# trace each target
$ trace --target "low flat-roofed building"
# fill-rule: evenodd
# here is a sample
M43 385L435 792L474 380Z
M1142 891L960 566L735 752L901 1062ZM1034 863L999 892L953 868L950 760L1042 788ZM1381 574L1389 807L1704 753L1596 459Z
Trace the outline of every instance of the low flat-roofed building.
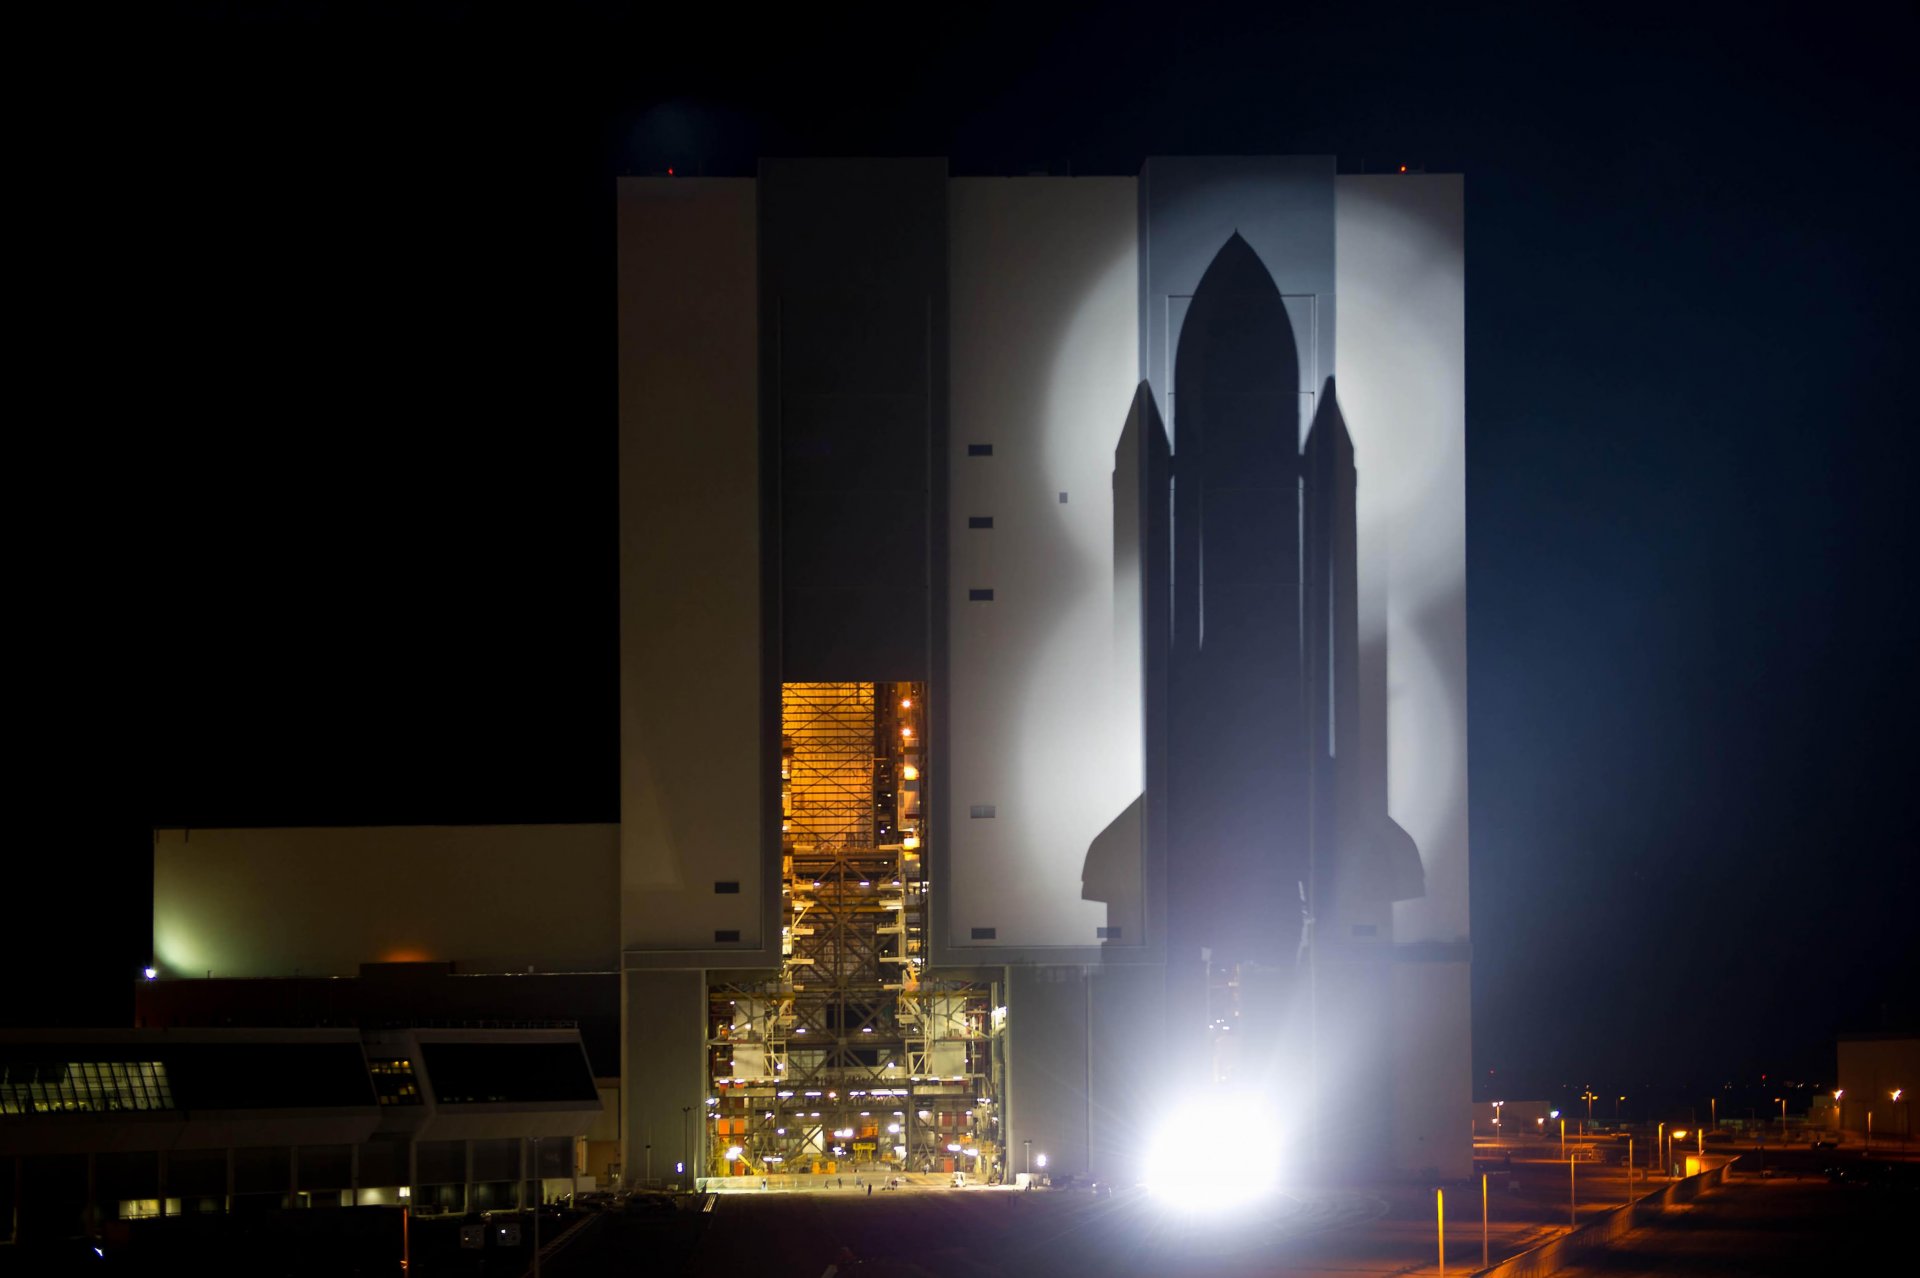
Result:
M412 1205L418 1210L460 1212L518 1206L526 1183L538 1176L548 1197L574 1189L588 1135L602 1119L602 1100L579 1033L572 1029L189 1029L8 1031L0 1034L0 1175L16 1208L12 1236L71 1233L113 1218L302 1207Z

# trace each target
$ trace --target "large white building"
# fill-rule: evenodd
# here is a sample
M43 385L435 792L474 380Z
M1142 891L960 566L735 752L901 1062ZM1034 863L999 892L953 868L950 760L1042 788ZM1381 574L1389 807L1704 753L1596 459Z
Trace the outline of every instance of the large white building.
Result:
M952 177L942 160L767 161L756 179L637 178L618 183L622 813L619 826L159 832L156 839L154 946L163 978L355 975L361 962L449 961L465 972L619 973L621 1174L751 1174L862 1164L1017 1173L1037 1150L1058 1170L1130 1179L1145 1151L1204 1162L1217 1147L1334 1168L1462 1176L1470 1167L1462 182L1456 175L1339 176L1330 157L1152 159L1138 177Z

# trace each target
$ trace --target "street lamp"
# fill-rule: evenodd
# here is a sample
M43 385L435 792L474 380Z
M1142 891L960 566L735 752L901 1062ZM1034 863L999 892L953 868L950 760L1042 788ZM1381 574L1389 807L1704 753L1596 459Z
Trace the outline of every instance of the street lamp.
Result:
M1594 1100L1598 1099L1597 1095L1593 1093L1589 1085L1583 1092L1580 1098L1586 1102L1586 1123L1590 1124L1592 1120L1592 1105Z
M1501 1100L1497 1100L1491 1103L1494 1111L1493 1125L1495 1129L1494 1136L1497 1147L1501 1133L1501 1109L1505 1102Z
M1774 1098L1780 1106L1781 1126L1781 1138L1783 1142L1786 1140L1787 1128L1786 1101L1784 1097Z
M1022 1139L1026 1173L1030 1175L1032 1167L1031 1146L1032 1143L1030 1139Z

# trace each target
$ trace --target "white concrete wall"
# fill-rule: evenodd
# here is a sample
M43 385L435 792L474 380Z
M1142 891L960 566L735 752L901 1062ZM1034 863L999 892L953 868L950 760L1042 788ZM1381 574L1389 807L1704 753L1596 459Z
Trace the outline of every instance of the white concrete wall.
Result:
M1127 178L967 178L951 182L951 305L949 830L933 852L949 859L949 942L956 946L1094 946L1108 907L1082 898L1082 872L1090 844L1141 792L1143 780L1137 565L1116 586L1112 480L1114 454L1138 377L1137 183ZM970 941L975 926L996 928L994 942ZM991 821L969 817L976 803L995 806ZM993 517L991 532L968 527L975 515ZM991 443L990 459L967 455L974 443ZM992 603L969 601L976 587L995 591ZM1138 880L1137 834L1129 850Z
M363 961L453 961L466 972L603 971L617 967L618 827L610 825L524 825L520 826L299 828L160 830L154 836L154 932L156 961L169 977L356 976Z
M1458 175L1340 177L1336 184L1337 392L1354 442L1357 477L1361 750L1377 762L1384 750L1390 816L1413 838L1426 876L1424 896L1393 904L1392 940L1416 945L1395 967L1390 1018L1394 1059L1393 1162L1404 1171L1463 1175L1470 1169L1471 1071L1468 887L1467 665L1465 595L1465 404L1463 182Z
M759 946L766 889L759 782L771 761L762 756L756 234L755 183L746 179L623 179L617 184L620 554L621 944L650 951L713 949L716 929L738 930L740 949ZM738 895L715 895L713 884L725 880L740 883Z
M1457 175L1340 177L1336 185L1336 281L1341 315L1335 369L1337 392L1355 445L1364 749L1377 752L1384 727L1390 815L1415 839L1425 871L1426 894L1394 907L1395 941L1460 941L1469 935L1467 851L1467 715L1465 599L1465 384L1462 178ZM1378 719L1366 707L1383 702L1387 713Z

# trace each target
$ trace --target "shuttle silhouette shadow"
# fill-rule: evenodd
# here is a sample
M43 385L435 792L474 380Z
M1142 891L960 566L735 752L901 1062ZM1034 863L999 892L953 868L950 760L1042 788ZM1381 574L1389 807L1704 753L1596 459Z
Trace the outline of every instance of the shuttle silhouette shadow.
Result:
M1166 942L1174 952L1206 947L1227 958L1277 964L1294 958L1301 897L1309 915L1326 918L1337 904L1405 900L1425 894L1419 849L1387 808L1385 652L1359 645L1355 454L1331 377L1321 387L1304 447L1299 432L1301 393L1297 343L1280 291L1253 249L1235 232L1201 277L1180 333L1168 403L1176 424L1171 449L1148 382L1140 382L1115 450L1114 553L1116 575L1138 563L1146 740L1146 788L1090 843L1082 866L1083 898L1107 904L1106 946L1144 941L1143 866L1157 863L1142 843L1164 847Z

